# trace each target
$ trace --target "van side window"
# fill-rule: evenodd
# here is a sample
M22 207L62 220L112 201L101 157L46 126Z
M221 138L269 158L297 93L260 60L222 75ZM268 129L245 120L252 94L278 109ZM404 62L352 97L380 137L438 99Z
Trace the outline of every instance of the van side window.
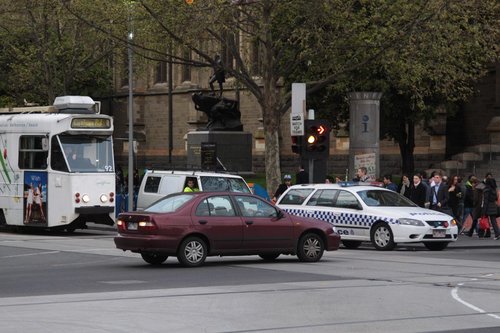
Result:
M146 183L144 188L144 192L153 193L157 193L161 179L161 177L153 176L148 176L146 180Z
M20 137L19 150L19 157L18 164L20 169L47 169L48 145L48 140L46 136L32 136L24 135Z

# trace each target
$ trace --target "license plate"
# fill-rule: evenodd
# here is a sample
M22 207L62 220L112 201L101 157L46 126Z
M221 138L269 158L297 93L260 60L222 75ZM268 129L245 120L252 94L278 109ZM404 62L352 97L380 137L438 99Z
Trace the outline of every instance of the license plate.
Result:
M446 230L440 229L433 229L433 237L436 238L445 238L446 236Z
M128 222L127 225L127 229L130 230L137 230L138 228L138 224L135 222Z

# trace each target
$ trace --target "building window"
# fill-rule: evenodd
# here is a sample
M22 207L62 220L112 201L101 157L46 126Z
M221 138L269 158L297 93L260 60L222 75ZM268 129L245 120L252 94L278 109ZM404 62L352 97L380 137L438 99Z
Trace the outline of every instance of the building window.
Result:
M18 164L20 169L47 169L48 145L48 140L46 136L21 136L20 139L19 159Z
M189 63L190 63L192 59L190 50L185 50L183 53L183 57L186 63L182 67L182 75L181 80L182 82L187 81L191 81L191 67Z
M163 83L167 82L167 71L168 66L167 62L163 61L159 61L156 68L156 72L155 83Z

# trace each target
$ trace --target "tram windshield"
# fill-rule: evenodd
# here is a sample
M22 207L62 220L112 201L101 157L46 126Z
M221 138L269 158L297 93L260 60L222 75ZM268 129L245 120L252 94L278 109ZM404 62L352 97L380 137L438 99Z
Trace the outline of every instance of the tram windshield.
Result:
M112 147L112 140L111 136L95 135L67 135L61 134L53 137L51 143L51 169L68 172L85 172L89 173L100 172L114 172L114 163Z

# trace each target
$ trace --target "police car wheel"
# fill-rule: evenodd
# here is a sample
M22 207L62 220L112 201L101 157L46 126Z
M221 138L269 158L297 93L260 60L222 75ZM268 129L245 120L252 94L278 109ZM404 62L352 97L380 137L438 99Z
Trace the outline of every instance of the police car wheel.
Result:
M373 227L371 234L372 243L377 250L387 251L392 250L395 246L392 230L390 228L386 223L379 223Z
M298 246L297 255L300 261L307 262L316 262L320 260L323 254L325 246L324 242L322 238L316 234L312 233L308 233L300 238Z
M280 255L280 253L273 253L271 254L262 254L258 255L264 260L267 261L273 261L277 259Z
M448 246L449 242L424 242L425 247L430 250L433 251L440 251L444 249Z
M343 240L342 243L344 246L345 247L349 249L356 249L360 247L362 243L361 241L355 241L347 240Z
M145 262L150 264L153 265L160 265L167 260L168 257L169 256L154 252L144 252L140 254L142 255L141 256Z

